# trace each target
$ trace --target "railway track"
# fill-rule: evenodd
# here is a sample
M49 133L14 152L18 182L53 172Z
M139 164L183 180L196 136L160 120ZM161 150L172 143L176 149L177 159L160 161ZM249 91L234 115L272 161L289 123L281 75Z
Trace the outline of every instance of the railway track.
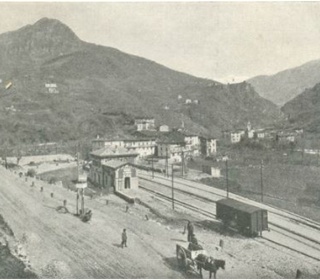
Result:
M320 241L313 239L291 230L284 227L276 223L269 221L269 227L272 232L278 234L279 240L277 238L263 237L262 236L263 240L270 242L304 255L309 257L315 260L320 261ZM189 203L185 202L180 199L175 198L174 200L175 204L185 208L191 210L208 218L212 219L216 219L216 215L209 211L208 211ZM214 203L217 201L207 197L203 197L199 195L183 190L179 189L175 189L175 192L194 198L194 199L203 202L210 202L210 204ZM153 190L142 183L140 186L140 188L159 197L168 202L172 203L172 197L158 191ZM143 178L141 179L148 183L146 184L159 184L159 182ZM171 187L165 184L160 183L160 185L165 187L167 189L171 189ZM304 250L295 249L302 246L299 245L303 245ZM278 241L284 238L286 242L282 243ZM308 251L315 253L313 256ZM288 218L286 215L285 217L287 220Z
M280 209L278 209L273 206L265 205L261 206L257 206L260 207L267 206L268 208L268 212L295 222L295 223L302 224L306 226L320 231L320 223L318 223L312 220L290 212ZM214 196L219 196L221 199L226 197L224 196L226 195L222 195L214 191L201 189L195 186L194 184L199 184L195 182L192 186L190 181L183 178L179 178L179 180L178 184L186 186L189 188L209 194L216 195ZM155 178L166 181L170 182L170 179L164 177L156 176L155 177ZM283 214L275 211L269 208L273 208L279 211L286 213L287 214ZM141 179L147 180L151 182L155 182L153 180L145 178ZM164 186L168 187L166 184L158 182L160 184ZM194 194L186 191L186 193L191 194L189 195L194 195ZM238 195L235 195L236 199L238 198ZM186 181L184 183L180 182L182 181ZM215 201L210 200L208 201L213 202ZM177 190L179 189L175 189L175 191Z

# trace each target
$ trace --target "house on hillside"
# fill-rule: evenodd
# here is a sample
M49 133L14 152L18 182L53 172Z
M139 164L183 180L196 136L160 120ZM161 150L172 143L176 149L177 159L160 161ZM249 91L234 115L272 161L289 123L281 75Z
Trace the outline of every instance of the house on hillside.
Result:
M264 139L265 137L265 131L263 130L257 130L256 133L257 139Z
M159 131L162 132L169 132L169 130L170 130L168 125L162 125L159 127Z
M245 131L243 130L238 130L230 133L230 137L231 143L239 143L244 135L245 135Z
M251 139L254 138L254 134L255 132L252 128L250 121L247 123L247 127L245 132L247 137L247 138Z
M133 139L127 139L123 140L124 146L124 147L128 149L128 151L139 154L139 158L147 157L148 156L153 155L155 154L155 150L156 144L155 139L145 138L146 139L139 138L135 139L131 138Z
M200 137L200 146L201 154L206 157L209 156L215 155L217 152L217 139L209 137Z
M184 135L184 139L187 150L189 150L191 153L191 155L196 156L200 154L201 152L201 145L200 138L198 135L194 134L187 133L183 133Z
M150 155L154 155L155 151L155 138L147 138L138 137L140 138L120 139L96 139L92 140L92 150L95 151L106 147L121 148L125 148L131 153L137 153L139 158L145 157Z
M54 93L52 94L59 93L59 91L57 85L58 84L52 83L46 83L45 86L46 90L47 88L48 93Z
M138 117L140 118L135 118L135 125L137 129L137 131L148 130L155 130L155 120L154 118L144 117Z
M173 132L164 133L160 136L156 143L157 143L156 155L160 157L172 159L172 160L180 162L181 161L184 154L189 152L186 148L185 142L184 139L184 135L177 131L171 131Z
M294 143L296 139L296 137L294 133L286 132L282 132L284 133L277 134L276 138L279 142L288 143Z
M99 138L92 140L92 151L95 151L105 147L110 146L117 148L118 147L124 147L124 143L122 139L108 139Z

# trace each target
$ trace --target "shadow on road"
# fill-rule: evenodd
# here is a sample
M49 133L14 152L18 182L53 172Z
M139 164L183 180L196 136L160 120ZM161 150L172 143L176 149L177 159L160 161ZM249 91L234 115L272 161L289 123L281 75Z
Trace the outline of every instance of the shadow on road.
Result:
M121 244L115 243L112 244L112 245L119 248L122 248Z
M171 238L172 241L184 242L187 243L187 241L182 239Z

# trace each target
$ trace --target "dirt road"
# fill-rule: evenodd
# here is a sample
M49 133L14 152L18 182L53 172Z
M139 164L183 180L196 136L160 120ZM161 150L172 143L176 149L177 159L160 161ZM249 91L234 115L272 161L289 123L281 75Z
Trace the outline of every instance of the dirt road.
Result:
M25 182L25 178L20 178L16 175L0 167L0 173L2 180L0 191L0 211L13 231L16 239L24 246L33 269L40 277L49 278L55 277L62 278L181 278L182 276L180 272L171 268L166 259L175 255L175 247L171 239L177 238L177 232L168 230L160 224L144 220L144 211L148 214L148 209L130 209L129 213L124 212L125 203L114 197L109 197L110 202L107 206L104 200L88 200L85 205L93 210L93 220L87 225L70 214L58 214L55 209L58 205L62 205L63 198L68 200L68 207L71 211L75 211L75 193L61 188L56 188L39 181L35 181L35 186L31 188L31 181ZM128 248L119 248L123 228L127 228L128 236ZM44 186L44 191L40 193L40 186ZM50 192L54 192L54 198L50 197Z

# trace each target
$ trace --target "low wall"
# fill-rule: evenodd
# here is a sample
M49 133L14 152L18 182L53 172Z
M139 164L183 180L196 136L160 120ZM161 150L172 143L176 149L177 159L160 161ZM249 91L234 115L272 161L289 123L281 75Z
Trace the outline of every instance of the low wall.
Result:
M113 193L115 194L129 203L134 204L135 200L134 198L128 195L123 193L124 192L116 191Z

